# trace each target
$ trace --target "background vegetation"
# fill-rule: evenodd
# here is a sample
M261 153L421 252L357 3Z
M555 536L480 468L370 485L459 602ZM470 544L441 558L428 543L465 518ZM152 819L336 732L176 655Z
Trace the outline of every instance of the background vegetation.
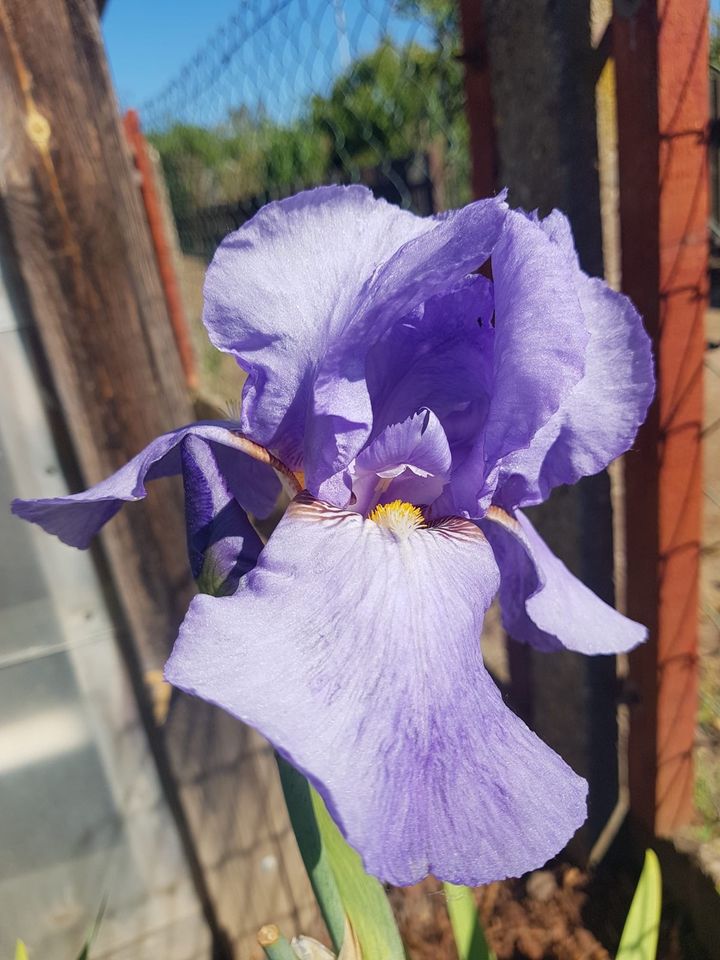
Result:
M204 209L254 198L279 197L318 183L364 181L371 170L390 171L400 163L404 169L433 154L433 174L447 206L456 206L469 200L468 134L463 109L463 70L459 58L459 35L456 4L449 0L397 0L398 12L420 19L428 27L432 42L427 46L416 42L399 45L386 35L372 52L356 59L336 77L328 93L312 95L290 123L271 118L262 106L232 108L223 122L214 126L177 122L163 130L150 133L149 138L160 154L176 218L183 220Z

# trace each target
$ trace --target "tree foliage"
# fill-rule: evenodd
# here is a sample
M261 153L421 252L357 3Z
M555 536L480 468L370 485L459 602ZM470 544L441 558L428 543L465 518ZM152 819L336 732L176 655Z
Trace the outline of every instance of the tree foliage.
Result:
M414 152L427 150L435 139L450 140L459 136L458 118L462 119L462 77L456 61L441 59L437 52L415 44L399 48L386 38L373 53L359 60L337 79L328 97L314 96L310 113L312 128L327 137L330 144L329 161L335 170L356 174L359 167L379 165L392 159L406 158Z
M720 70L720 16L712 15L710 22L710 64Z
M416 43L398 45L385 36L374 51L354 61L336 78L328 95L312 95L297 121L284 124L271 119L263 110L234 110L223 123L214 127L178 123L149 137L160 153L175 215L180 219L202 209L254 197L281 196L317 183L357 181L369 167L387 169L396 161L406 162L433 151L445 168L444 185L449 203L458 204L468 199L469 164L463 102L463 70L456 56L458 31L456 3L452 0L395 0L398 10L424 23L432 38L429 47Z
M253 118L243 111L232 115L223 126L211 128L179 123L172 126L166 132L151 134L149 138L159 152L175 215L179 218L188 216L195 210L277 191L279 185L287 185L287 192L322 180L328 165L328 148L323 139L315 136L305 120L288 127L278 124L263 115Z

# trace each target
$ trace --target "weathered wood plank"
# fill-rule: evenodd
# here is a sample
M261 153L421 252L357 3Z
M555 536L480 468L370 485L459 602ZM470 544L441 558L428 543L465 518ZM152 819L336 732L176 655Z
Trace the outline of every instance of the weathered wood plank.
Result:
M124 137L108 73L94 0L0 0L0 114L3 124L0 151L0 202L51 375L77 468L79 486L94 483L118 468L159 433L193 420L191 404L169 319L135 172ZM214 939L214 958L232 957L234 942L273 917L298 930L299 908L310 909L311 893L306 877L296 869L298 859L279 792L272 789L272 774L252 760L259 741L234 720L200 701L178 696L162 729L154 726L142 679L162 666L193 591L186 553L180 481L151 483L147 502L127 506L105 529L101 540L114 598L127 628L126 656L162 778Z
M2 198L25 282L84 481L93 484L120 466L159 433L193 419L191 407L170 326L142 208L107 71L94 5L80 0L25 3L3 0L0 36L0 108L5 132L0 164ZM147 506L132 506L111 523L102 538L146 668L161 666L192 589L185 557L181 502L178 489L167 482Z

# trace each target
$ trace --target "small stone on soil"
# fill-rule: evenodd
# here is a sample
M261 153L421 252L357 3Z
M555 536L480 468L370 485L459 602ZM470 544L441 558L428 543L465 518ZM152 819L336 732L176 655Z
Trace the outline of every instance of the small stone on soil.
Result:
M544 870L532 872L526 882L526 887L527 895L532 899L541 902L548 902L554 895L558 889L556 880L552 872Z

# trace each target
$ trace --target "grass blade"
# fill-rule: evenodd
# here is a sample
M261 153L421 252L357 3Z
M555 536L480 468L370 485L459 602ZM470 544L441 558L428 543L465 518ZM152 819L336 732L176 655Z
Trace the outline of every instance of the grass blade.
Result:
M77 960L89 960L90 954L90 949L98 934L100 928L107 904L107 896L102 901L97 914L92 928L78 956Z
M615 960L656 960L662 902L662 886L660 865L655 852L650 849L646 851L643 869L626 920L617 954Z

